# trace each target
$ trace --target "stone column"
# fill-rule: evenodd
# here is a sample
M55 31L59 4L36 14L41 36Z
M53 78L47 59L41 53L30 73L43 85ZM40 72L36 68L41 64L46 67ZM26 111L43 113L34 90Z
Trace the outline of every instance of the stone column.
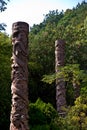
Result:
M75 101L77 97L78 98L80 95L80 85L78 84L74 81L73 82L74 94L74 99Z
M12 102L12 106L10 120L11 121L10 126L10 130L29 130L28 123L28 66L27 68L28 60L28 41L29 25L27 23L23 22L15 22L17 23L13 23L12 28L12 40L13 50L11 59L12 61L12 71L11 76L12 82L11 86Z
M64 107L66 107L66 95L65 82L64 83L63 78L59 78L57 79L56 80L56 102L57 110L60 116L61 115L65 115ZM59 68L63 66L64 66L65 56L65 42L64 41L60 39L61 40L56 40L55 43L55 71L56 73L60 72L60 69Z

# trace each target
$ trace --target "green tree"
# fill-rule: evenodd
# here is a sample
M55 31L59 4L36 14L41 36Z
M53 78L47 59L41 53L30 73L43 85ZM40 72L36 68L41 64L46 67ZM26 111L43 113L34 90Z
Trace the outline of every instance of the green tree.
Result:
M29 63L30 68L29 66L30 75L31 83L33 87L30 87L31 91L32 94L32 92L34 93L35 92L37 96L34 97L33 95L33 98L31 93L30 96L31 94L30 98L34 101L37 99L35 98L39 96L41 97L46 101L52 100L52 102L54 102L55 96L55 84L49 85L41 82L42 76L45 74L50 74L54 73L55 63L55 57L54 52L55 48L54 43L56 39L64 39L66 43L65 52L65 64L79 64L80 71L81 70L86 70L87 66L87 37L85 32L86 30L86 26L84 29L84 20L86 19L87 15L87 4L86 2L82 2L82 3L72 9L68 9L64 12L62 12L62 13L55 10L49 12L45 17L43 21L43 22L38 25L34 25L31 30L30 33L30 38ZM66 85L67 87L67 88L72 88L72 83L70 83ZM69 89L68 93L70 93L73 95L73 90L71 89ZM39 88L38 89L37 91L33 91L37 89L35 88ZM68 100L69 95L71 98L70 94L69 94L67 98ZM54 97L53 98L53 99L50 98ZM71 86L71 87L68 87L69 86ZM49 96L44 96L47 95ZM49 92L50 90L50 94Z
M6 8L7 10L6 4L7 6L7 2L10 0L0 0L0 12L5 11ZM5 30L6 24L5 23L1 23L0 26L0 31Z
M80 97L76 99L75 104L75 105L71 107L71 108L68 112L68 114L66 118L65 125L69 126L67 128L67 130L69 129L72 130L74 129L79 130L86 130L87 128L87 112L86 114L87 108L87 96L80 96Z
M29 104L29 108L30 122L30 129L33 130L37 130L35 129L40 130L38 129L43 130L47 128L49 128L46 130L50 130L50 129L54 130L51 125L54 119L54 118L58 117L58 116L57 112L54 108L50 103L47 103L43 102L40 98L38 99L37 99L35 103L31 103Z
M11 43L10 39L6 34L2 33L0 33L0 116L1 114L0 119L0 127L3 129L8 130L9 128L10 118L9 118L10 116L11 98L10 86L11 82L10 75L11 70L10 66L11 66L10 62L11 52Z

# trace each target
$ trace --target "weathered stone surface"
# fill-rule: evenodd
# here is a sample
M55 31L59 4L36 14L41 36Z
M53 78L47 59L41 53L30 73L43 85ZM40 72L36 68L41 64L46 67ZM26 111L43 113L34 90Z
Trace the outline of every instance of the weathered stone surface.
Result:
M64 115L65 113L64 109L63 111L64 107L66 107L66 95L65 82L64 83L63 79L56 79L56 102L57 110L60 115ZM59 68L60 67L64 66L65 58L65 42L64 41L60 39L61 40L56 40L55 43L55 72L58 73L60 71Z
M12 69L11 76L12 82L11 86L12 100L12 106L10 120L11 121L10 126L10 130L29 130L28 125L28 66L27 68L28 60L28 41L29 25L27 23L23 22L15 22L17 23L13 23L12 28L12 42L13 48L11 60L12 60Z
M74 94L74 99L75 101L77 97L78 98L80 95L80 85L78 84L74 81L73 82Z

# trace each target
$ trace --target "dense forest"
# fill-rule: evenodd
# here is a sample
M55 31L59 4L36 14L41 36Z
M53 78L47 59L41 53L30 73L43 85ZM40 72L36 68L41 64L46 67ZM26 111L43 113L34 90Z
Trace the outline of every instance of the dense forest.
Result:
M29 93L29 124L30 130L87 130L87 2L83 1L80 5L78 2L77 6L72 9L67 9L64 13L63 9L62 11L55 10L51 11L44 16L43 22L37 25L35 24L30 28L29 37L29 57L28 61L29 79L28 87ZM10 121L11 99L11 59L12 51L11 36L9 37L5 32L3 34L1 30L0 35L0 127L3 130L9 130ZM61 117L58 113L56 109L56 92L55 79L59 77L54 77L55 73L55 41L58 39L62 39L66 42L65 49L65 66L61 70L63 76L64 74L66 85L66 96L67 108L65 108L66 113L66 117ZM80 90L79 96L76 98L74 97L73 78Z

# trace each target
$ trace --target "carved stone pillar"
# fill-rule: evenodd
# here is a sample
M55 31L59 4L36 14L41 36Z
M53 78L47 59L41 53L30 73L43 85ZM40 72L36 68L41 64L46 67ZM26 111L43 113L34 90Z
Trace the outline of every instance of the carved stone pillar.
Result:
M77 97L78 98L80 95L80 85L78 84L74 81L73 82L74 94L74 99L75 101Z
M12 40L13 50L11 59L12 61L12 71L11 76L12 82L11 86L12 100L12 106L10 120L11 121L10 126L10 130L29 130L28 123L28 66L27 68L28 60L28 41L29 25L27 23L23 22L15 22L17 23L13 23L12 28Z
M66 108L66 95L65 82L63 81L63 77L62 79L56 79L56 102L57 110L60 115L65 115L64 108L65 106ZM65 56L65 42L62 40L56 40L55 43L55 71L57 74L60 70L59 69L60 67L64 66Z

